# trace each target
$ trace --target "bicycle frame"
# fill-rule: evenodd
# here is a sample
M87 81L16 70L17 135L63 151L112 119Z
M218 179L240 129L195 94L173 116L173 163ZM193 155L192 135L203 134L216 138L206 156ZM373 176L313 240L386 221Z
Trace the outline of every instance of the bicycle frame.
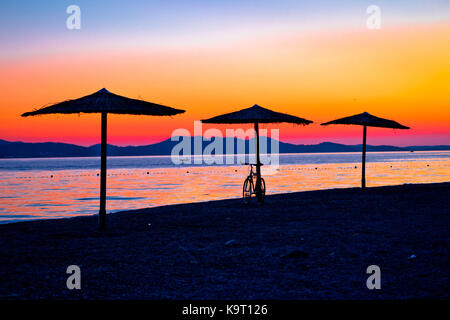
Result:
M253 169L253 167L262 166L262 164L255 164L245 163L245 165L249 165L250 166L250 170L249 174L244 182L243 190L243 194L244 200L247 198L246 202L248 203L249 202L252 195L253 193L258 199L258 201L262 203L264 201L265 189L265 183L263 178L260 178L259 185L259 189L258 186L258 174Z

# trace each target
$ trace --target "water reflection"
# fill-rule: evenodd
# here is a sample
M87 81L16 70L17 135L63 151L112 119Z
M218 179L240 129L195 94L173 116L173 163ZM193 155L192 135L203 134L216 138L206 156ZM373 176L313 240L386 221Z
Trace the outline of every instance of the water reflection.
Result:
M173 167L151 168L113 168L108 171L107 192L107 212L171 204L194 202L228 198L240 198L242 194L242 184L249 170L246 166ZM0 172L0 223L33 219L66 217L89 214L96 214L98 210L99 178L98 169L83 169L47 170L4 170ZM267 194L334 188L360 187L361 169L360 164L352 161L347 163L323 163L323 157L314 164L282 164L276 174L264 176L267 186ZM414 152L415 158L395 159L388 153L383 153L384 162L368 162L366 169L367 186L393 185L407 183L425 183L450 181L450 168L449 153L443 153L425 159ZM282 163L293 162L282 158Z

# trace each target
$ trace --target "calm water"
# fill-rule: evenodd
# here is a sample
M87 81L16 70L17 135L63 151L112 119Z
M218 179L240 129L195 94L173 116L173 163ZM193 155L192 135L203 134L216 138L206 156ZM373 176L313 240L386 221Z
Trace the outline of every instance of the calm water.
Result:
M0 159L0 224L25 220L67 217L79 215L94 214L98 213L99 175L100 158L55 158L51 159ZM248 167L240 165L173 165L170 157L159 156L147 157L108 157L107 206L108 212L170 204L194 202L228 198L239 198L242 194L242 184L248 172ZM267 194L320 189L354 187L359 186L361 177L361 153L323 153L321 154L288 154L280 155L280 165L273 175L263 171L267 187ZM450 181L450 151L438 152L384 152L367 154L366 180L368 186L392 185L407 183L425 183Z

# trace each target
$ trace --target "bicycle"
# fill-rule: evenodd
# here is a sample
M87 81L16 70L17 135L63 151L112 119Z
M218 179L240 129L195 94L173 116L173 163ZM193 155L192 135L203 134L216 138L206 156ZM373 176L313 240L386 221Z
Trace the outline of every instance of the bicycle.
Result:
M256 192L256 187L257 175L253 170L253 166L258 166L258 164L252 164L246 163L243 165L250 165L250 172L243 184L243 199L246 204L249 204L251 200L252 195L258 196ZM261 188L260 199L257 199L262 203L264 202L265 192L266 188L264 179L261 176ZM259 164L260 167L264 164Z

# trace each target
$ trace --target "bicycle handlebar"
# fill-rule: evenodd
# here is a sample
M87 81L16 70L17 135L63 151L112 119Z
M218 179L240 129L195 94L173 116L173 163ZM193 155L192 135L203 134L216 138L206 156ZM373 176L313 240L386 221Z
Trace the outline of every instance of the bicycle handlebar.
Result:
M245 163L242 164L245 165L256 166L260 165L258 166L262 166L265 165L261 163L259 164Z

